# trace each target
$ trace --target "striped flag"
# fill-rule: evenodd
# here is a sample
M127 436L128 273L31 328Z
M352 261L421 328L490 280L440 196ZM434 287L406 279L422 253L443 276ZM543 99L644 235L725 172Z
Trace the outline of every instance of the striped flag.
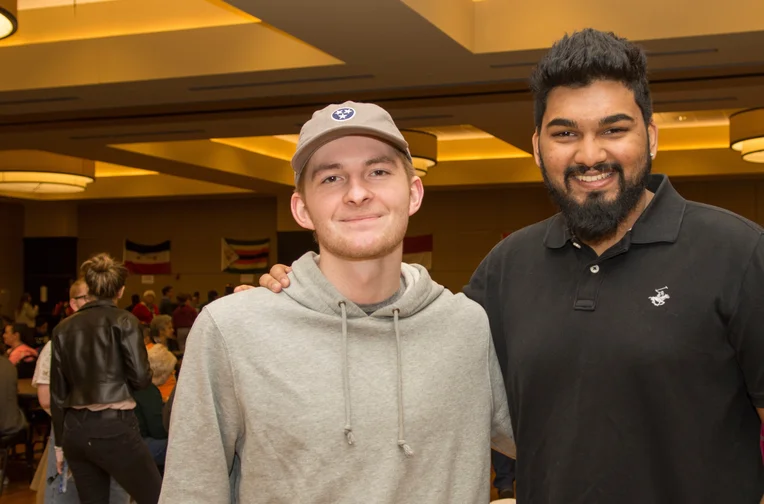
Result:
M420 264L429 270L432 268L432 261L433 239L433 235L423 235L421 236L405 237L403 245L403 262Z
M230 273L258 273L267 272L269 265L269 255L270 239L254 240L241 240L226 238L222 238L221 270Z
M129 240L125 240L123 256L123 261L129 272L135 274L147 275L162 274L171 274L170 254L171 244L170 240L154 245L145 245L136 243Z

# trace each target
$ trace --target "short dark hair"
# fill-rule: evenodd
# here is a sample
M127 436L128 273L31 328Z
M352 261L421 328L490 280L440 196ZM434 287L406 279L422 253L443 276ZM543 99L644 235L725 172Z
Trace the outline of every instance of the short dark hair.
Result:
M607 80L621 82L634 93L635 100L641 111L646 125L650 121L652 114L652 105L647 74L647 57L642 48L624 38L619 37L613 33L588 28L582 31L565 36L554 44L533 70L530 80L530 86L534 96L534 116L536 129L540 130L547 103L548 94L555 88L563 86L574 88L587 86L598 80Z
M168 292L172 290L173 288L173 287L168 285L168 286L163 287L161 292L163 296L166 296Z
M184 293L179 293L176 297L178 303L183 304L191 297L188 294Z
M141 298L139 294L132 294L131 297L131 302L135 304L136 304L140 303L140 300Z
M213 300L217 299L219 295L217 291L215 290L209 290L207 294L209 300Z

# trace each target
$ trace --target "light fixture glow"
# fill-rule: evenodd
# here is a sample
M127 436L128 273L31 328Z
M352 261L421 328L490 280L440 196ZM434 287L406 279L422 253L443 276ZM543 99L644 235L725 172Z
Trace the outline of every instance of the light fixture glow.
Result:
M61 173L26 171L8 171L4 172L0 172L0 190L18 192L22 192L56 194L81 192L85 190L87 185L94 180L92 177L81 175Z
M15 33L18 27L17 16L17 4L16 0L0 0L0 40L9 37Z
M413 130L402 130L401 132L409 145L409 150L412 157L412 164L417 175L421 177L426 176L430 168L437 164L437 136L431 133Z
M764 108L744 110L730 116L730 148L741 153L742 159L749 162L764 163Z

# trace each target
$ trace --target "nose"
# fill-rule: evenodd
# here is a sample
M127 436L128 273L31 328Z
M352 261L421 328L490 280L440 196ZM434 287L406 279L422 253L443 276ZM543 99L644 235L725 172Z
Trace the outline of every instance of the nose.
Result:
M574 159L575 164L591 167L607 161L607 153L599 141L596 136L587 136L580 143Z
M349 204L360 205L369 200L373 197L373 193L369 188L366 181L361 177L351 177L347 185L347 189L344 198L344 202Z

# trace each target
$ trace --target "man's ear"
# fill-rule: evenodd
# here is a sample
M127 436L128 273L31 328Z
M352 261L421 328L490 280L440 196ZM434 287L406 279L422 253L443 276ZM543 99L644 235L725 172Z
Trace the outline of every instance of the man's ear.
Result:
M653 118L651 118L649 123L647 127L649 149L651 158L655 158L657 156L658 144L658 128Z
M414 214L418 211L421 206L423 200L424 192L422 180L419 176L415 176L411 179L410 188L410 192L409 215L410 216Z
M315 230L315 228L306 205L306 203L303 195L296 191L292 194L291 201L291 209L293 217L300 226L306 229Z
M540 151L539 146L539 131L540 130L536 129L533 134L532 139L533 149L533 153L534 159L538 167L541 167Z

